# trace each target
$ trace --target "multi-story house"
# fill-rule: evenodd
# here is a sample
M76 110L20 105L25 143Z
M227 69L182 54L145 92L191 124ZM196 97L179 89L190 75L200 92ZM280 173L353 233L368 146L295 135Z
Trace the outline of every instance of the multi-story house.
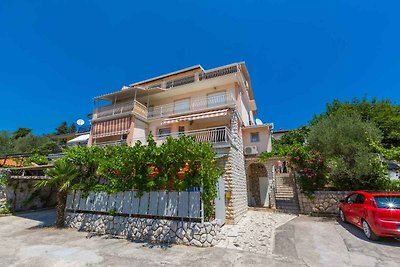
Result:
M95 97L98 107L100 102L108 101L110 103L94 109L92 117L92 129L88 145L100 145L126 143L131 146L137 141L145 142L150 132L158 143L163 142L167 136L178 137L182 134L194 136L198 141L204 141L212 143L225 168L224 178L227 201L226 218L235 221L239 219L247 211L247 192L246 177L244 165L244 155L254 155L271 149L271 124L263 124L255 118L257 109L248 72L244 63L236 63L208 70L198 65L125 86L119 91Z

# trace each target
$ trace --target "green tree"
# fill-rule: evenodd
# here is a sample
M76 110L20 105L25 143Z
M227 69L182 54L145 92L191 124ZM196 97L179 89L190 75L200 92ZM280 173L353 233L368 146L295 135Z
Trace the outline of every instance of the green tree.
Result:
M319 115L316 115L310 123L311 125L315 124L320 120L333 114L339 113L352 114L358 114L363 121L370 121L375 123L378 128L382 131L382 143L384 147L389 148L393 146L400 146L400 105L393 103L389 100L377 100L375 97L370 100L365 98L361 99L355 98L351 101L346 101L342 102L338 100L335 100L331 103L328 102L326 112Z
M64 214L66 205L66 201L68 193L78 181L77 178L79 173L76 167L69 161L65 158L55 161L53 168L49 169L46 173L49 179L38 182L37 185L39 187L54 186L58 188L57 197L57 205L56 209L57 215L56 222L56 226L60 228L64 226Z
M337 112L321 118L311 127L308 136L308 144L314 150L318 151L327 162L329 170L329 178L335 188L347 190L352 189L384 189L388 181L385 175L385 166L378 155L374 151L373 143L379 144L382 138L380 130L376 127L374 123L365 121L356 113Z
M66 121L63 121L56 129L56 134L59 135L70 133L69 132L68 126Z
M32 129L26 128L21 128L17 129L14 133L13 131L13 139L18 139L23 137L27 137L26 136L31 134L32 133Z

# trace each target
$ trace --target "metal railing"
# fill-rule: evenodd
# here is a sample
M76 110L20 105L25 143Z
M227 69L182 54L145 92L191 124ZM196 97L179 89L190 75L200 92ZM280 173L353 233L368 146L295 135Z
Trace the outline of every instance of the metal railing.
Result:
M154 136L154 139L158 145L162 143L169 137L175 138L179 138L182 136L191 136L198 142L208 142L212 144L225 143L229 143L232 139L232 135L230 129L225 126L221 127L195 130L191 131L181 132L174 132L174 133L158 135ZM145 144L147 143L147 138L133 138L132 143L139 141Z
M184 105L173 103L169 103L169 104L152 107L148 109L148 114L147 119L154 119L158 118L171 116L189 112L198 111L204 110L210 108L216 108L232 104L235 104L235 99L232 93L226 93L225 94L210 96L188 99L188 105Z
M96 109L93 113L96 117L94 118L101 118L115 115L135 113L145 118L156 118L162 116L172 115L185 112L186 111L177 110L173 103L148 109L141 103L135 100L135 101L124 102L105 106ZM239 72L240 70L238 65L228 66L229 67L218 68L204 73L200 73L168 81L158 84L151 85L147 88L154 88L158 87L168 89L196 82L219 77ZM199 110L208 107L209 102L209 98L202 98L203 102L199 99L192 100L194 106L191 105L189 111L194 110ZM215 106L226 104L220 99L215 98ZM227 95L225 100L229 101L231 97Z
M127 142L127 140L118 140L114 141L100 142L93 143L95 144L92 144L98 146L102 147L100 146L113 145L119 145L126 144Z

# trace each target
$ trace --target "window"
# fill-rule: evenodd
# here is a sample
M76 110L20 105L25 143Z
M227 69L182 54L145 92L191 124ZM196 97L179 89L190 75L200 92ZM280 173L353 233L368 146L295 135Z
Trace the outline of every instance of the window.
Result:
M190 99L181 99L183 100L178 100L174 102L174 111L175 113L179 113L186 112L190 110Z
M253 143L259 142L260 141L259 134L258 132L254 133L251 133L250 139L252 140L249 140Z
M374 198L378 208L389 209L400 209L400 197L398 196L375 196Z
M225 104L225 92L220 92L216 93L213 93L208 95L207 100L207 106L210 107L215 107L220 105Z
M159 137L163 137L170 136L171 134L171 128L160 128L158 131L158 135Z
M354 203L357 204L363 204L365 200L365 199L364 195L360 194L358 194Z
M355 203L357 196L357 194L352 194L354 195L350 195L347 199L346 203L351 204Z

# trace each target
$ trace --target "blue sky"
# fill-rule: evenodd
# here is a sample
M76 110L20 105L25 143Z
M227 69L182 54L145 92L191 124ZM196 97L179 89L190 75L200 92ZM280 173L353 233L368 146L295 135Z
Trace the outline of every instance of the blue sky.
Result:
M124 85L197 64L210 68L234 62L245 61L249 70L258 107L258 117L265 122L274 122L276 128L293 128L307 123L313 115L324 111L326 103L336 98L343 100L366 96L390 99L400 103L400 15L400 1L368 1L364 0L306 1L265 0L261 1L137 1L22 1L2 0L0 4L0 80L1 106L0 129L12 131L19 127L30 127L38 134L50 132L63 120L72 122L92 112L94 96L120 89Z

